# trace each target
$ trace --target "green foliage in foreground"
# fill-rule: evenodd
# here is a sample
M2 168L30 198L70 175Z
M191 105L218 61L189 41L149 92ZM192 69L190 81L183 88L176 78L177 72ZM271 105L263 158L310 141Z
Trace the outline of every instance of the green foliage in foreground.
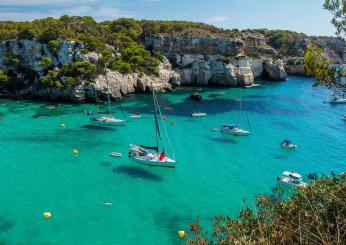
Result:
M315 77L316 81L315 85L321 85L334 90L335 92L345 94L346 92L346 69L341 65L332 64L330 60L323 56L322 49L314 45L310 45L306 51L304 58L304 67L306 74ZM346 1L336 0L325 0L324 8L332 13L333 17L332 22L336 29L336 33L339 35L341 34L346 35Z
M242 209L239 213L237 219L233 219L229 217L219 216L215 217L213 228L213 232L211 236L204 232L198 221L190 225L190 229L194 236L187 238L187 244L196 244L200 245L213 244L323 244L328 245L333 244L337 245L346 244L346 173L339 175L334 175L330 177L323 177L313 181L305 188L301 188L297 191L293 193L291 197L285 200L281 199L281 193L277 188L273 195L262 195L257 197L255 207Z

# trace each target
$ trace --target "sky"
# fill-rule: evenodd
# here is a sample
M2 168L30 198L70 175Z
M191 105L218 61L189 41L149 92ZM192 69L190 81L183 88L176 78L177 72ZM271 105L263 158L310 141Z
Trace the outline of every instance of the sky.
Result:
M332 17L328 11L323 9L323 4L324 0L49 0L0 0L0 20L13 20L17 21L30 20L51 16L57 18L65 14L70 15L91 16L98 21L116 19L122 17L129 17L137 19L184 20L202 22L214 25L218 27L231 29L235 28L242 29L264 28L269 29L282 29L295 31L305 33L309 35L334 35L335 30L330 21Z

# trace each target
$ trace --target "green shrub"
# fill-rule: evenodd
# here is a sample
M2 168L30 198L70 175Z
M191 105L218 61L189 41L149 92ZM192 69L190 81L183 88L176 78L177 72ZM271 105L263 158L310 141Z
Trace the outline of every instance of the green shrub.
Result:
M26 28L22 30L18 33L18 39L23 39L34 40L36 38L36 34L35 30L31 29L28 29Z
M52 63L52 59L48 57L44 56L44 58L43 56L39 62L39 65L45 67L49 67Z
M0 70L0 88L4 88L8 86L9 81L10 83L10 78L5 72Z
M58 49L59 45L59 41L57 40L50 40L48 43L48 45L51 51L56 52Z

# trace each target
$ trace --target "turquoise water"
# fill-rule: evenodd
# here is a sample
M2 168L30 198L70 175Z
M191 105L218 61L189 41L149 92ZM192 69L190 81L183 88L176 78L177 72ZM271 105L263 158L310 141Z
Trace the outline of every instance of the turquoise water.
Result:
M185 229L198 217L205 224L211 223L214 216L221 213L234 215L239 209L244 196L250 204L256 194L270 191L276 182L276 177L286 170L297 171L304 175L314 171L319 174L346 171L346 123L340 119L346 112L346 105L333 105L322 103L330 94L326 89L312 88L313 80L291 76L287 82L267 85L259 88L243 89L204 89L199 91L205 99L199 103L184 99L197 88L182 89L170 94L159 95L159 101L163 108L167 106L173 107L173 112L166 113L168 129L178 162L177 169L166 169L140 166L129 162L127 152L129 143L154 143L154 130L150 95L139 95L128 97L122 104L128 122L125 127L108 128L91 125L84 110L104 109L104 105L73 105L63 104L52 110L46 109L48 103L0 100L0 117L3 113L6 118L0 122L0 244L184 244L177 236L177 230ZM238 104L234 99L238 98L241 92L244 112L248 113L252 134L248 137L225 136L211 130L224 122L235 122L239 117ZM277 144L287 137L299 145L296 151L283 150ZM208 117L193 119L188 115L194 110L207 111ZM107 155L114 151L124 153L122 158L112 158ZM142 119L129 119L131 112L141 112ZM50 220L44 219L42 213L50 210L53 216ZM247 130L248 124L244 113L240 124ZM225 91L226 95L214 97L210 94ZM118 103L111 106L121 116ZM103 201L112 202L112 206L103 205ZM73 149L78 149L79 156L73 154ZM65 128L60 127L61 122L65 124ZM177 125L171 125L172 119Z

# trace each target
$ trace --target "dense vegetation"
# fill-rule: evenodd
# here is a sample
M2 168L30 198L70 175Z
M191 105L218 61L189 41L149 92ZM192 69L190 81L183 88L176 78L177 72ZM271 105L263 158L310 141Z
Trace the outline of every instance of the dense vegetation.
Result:
M305 54L304 61L304 67L307 74L316 78L316 85L321 85L333 90L337 93L346 94L346 82L345 78L346 74L346 70L344 67L332 65L332 63L329 59L325 58L321 49L315 45L311 45L307 50ZM333 16L332 22L336 29L336 34L346 36L346 1L332 0L325 0L324 8L332 13L334 17Z
M339 175L334 175L314 180L306 187L293 192L291 197L287 199L282 198L283 192L281 188L276 188L271 196L266 194L257 196L255 206L242 209L239 213L237 219L233 219L229 217L219 216L215 217L212 235L203 232L201 224L197 221L189 226L193 236L187 238L187 244L197 244L201 245L212 244L326 244L346 244L346 173Z

